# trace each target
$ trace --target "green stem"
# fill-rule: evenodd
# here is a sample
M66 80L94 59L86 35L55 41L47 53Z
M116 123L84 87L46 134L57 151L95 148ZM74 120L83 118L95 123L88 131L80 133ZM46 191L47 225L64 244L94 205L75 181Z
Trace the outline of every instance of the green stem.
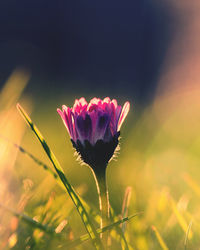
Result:
M97 190L99 198L99 207L101 214L101 221L100 228L106 227L109 223L109 199L107 187L106 176L106 168L107 167L97 168L102 170L100 171L93 171L93 174L96 182ZM108 233L106 232L102 234L101 233L101 237L105 248L107 248Z

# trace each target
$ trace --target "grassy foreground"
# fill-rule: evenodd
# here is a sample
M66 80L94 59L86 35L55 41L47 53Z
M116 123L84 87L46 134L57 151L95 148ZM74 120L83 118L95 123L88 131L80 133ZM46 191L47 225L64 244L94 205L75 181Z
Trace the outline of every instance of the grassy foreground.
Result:
M132 219L109 228L111 249L157 250L162 249L199 249L200 243L200 146L200 102L198 98L200 91L195 89L156 97L153 103L139 114L133 105L127 120L122 129L121 149L116 161L111 162L107 171L110 202L113 210L112 215L112 224L130 215L136 215ZM63 125L55 110L63 104L71 105L75 96L57 96L53 99L33 100L21 94L28 80L28 76L21 72L14 72L2 91L0 101L0 123L1 129L0 148L1 165L0 172L0 249L91 249L95 247L74 204L59 181L58 176L41 146L21 118L16 108L16 104L21 96L21 102L37 125L61 164L67 179L74 188L89 216L98 236L100 218L98 210L98 199L94 179L88 167L80 165L76 160L73 149ZM13 86L18 87L13 90Z

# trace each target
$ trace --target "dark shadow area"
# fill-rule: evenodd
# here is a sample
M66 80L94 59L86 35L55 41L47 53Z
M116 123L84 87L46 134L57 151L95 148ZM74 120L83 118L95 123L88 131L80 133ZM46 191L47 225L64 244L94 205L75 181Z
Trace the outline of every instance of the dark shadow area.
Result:
M165 5L151 0L121 1L64 1L40 0L30 1L1 1L0 6L0 79L1 85L16 66L24 66L32 71L32 79L28 87L28 91L36 93L44 91L48 88L48 92L54 92L57 88L62 87L64 91L78 90L82 93L86 92L101 93L101 95L124 96L135 99L142 104L148 103L154 94L159 74L172 34L171 25L173 21L169 8Z

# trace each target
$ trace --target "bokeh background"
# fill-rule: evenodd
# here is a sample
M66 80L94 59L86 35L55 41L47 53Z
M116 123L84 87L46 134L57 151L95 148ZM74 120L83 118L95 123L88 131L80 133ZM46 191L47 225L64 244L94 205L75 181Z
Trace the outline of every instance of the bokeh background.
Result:
M174 14L168 2L162 1L128 1L124 3L120 1L99 2L89 1L85 3L81 1L58 1L32 1L28 2L23 0L19 3L10 1L1 4L1 22L0 26L1 32L1 43L0 47L1 59L1 82L4 83L5 79L17 65L31 70L32 76L29 86L30 92L48 88L53 94L55 90L62 88L66 92L76 87L76 91L83 94L92 88L94 93L91 94L102 95L125 95L140 102L154 94L159 75L175 29L174 22Z
M129 206L129 214L143 211L143 215L138 216L127 224L126 236L133 249L184 249L185 239L189 226L192 225L187 244L188 249L199 249L200 217L200 168L200 132L200 6L199 0L185 1L166 0L120 1L99 2L91 1L23 1L18 2L8 1L0 1L0 125L1 129L0 150L0 202L7 207L55 227L66 221L66 233L69 239L76 238L85 233L84 228L70 201L49 174L16 148L11 142L17 143L46 163L50 165L41 147L16 110L16 103L20 102L30 115L42 132L64 168L68 178L76 189L94 209L98 207L98 199L93 178L89 169L80 165L75 161L74 152L64 127L55 110L63 104L72 105L75 99L85 95L88 100L95 96L102 98L109 96L118 100L121 105L128 99L131 104L131 110L122 129L121 151L116 161L111 162L107 172L111 203L117 214L121 213L124 194L127 187L132 187L132 193ZM59 245L57 239L50 239L48 235L29 226L0 207L0 249L27 249L31 248L42 249L49 247L53 249ZM88 242L77 249L83 249L90 246ZM158 233L162 238L164 246L159 240Z

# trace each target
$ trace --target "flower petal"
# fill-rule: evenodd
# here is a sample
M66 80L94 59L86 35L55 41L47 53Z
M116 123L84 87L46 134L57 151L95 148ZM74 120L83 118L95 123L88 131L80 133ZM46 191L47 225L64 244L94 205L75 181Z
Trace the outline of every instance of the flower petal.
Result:
M71 108L68 107L64 105L62 106L63 112L63 120L65 125L68 129L69 134L72 139L75 140L76 138L75 134L74 133L73 124L72 113Z
M109 97L105 97L107 98L104 98L103 103L110 103L111 101Z
M84 117L80 115L76 117L75 124L75 126L79 140L80 140L83 144L85 140L90 140L90 139L92 132L92 122L90 117L87 113L85 116L85 119Z
M66 127L68 132L71 138L71 135L69 125L68 118L66 118L65 111L62 112L60 109L57 109L57 111L61 117L65 126Z
M109 127L110 117L108 114L104 113L98 115L98 120L97 122L95 131L94 136L94 142L95 144L97 140L103 140L107 129Z
M121 113L120 117L118 122L117 131L120 131L120 129L128 113L130 109L130 103L128 102L126 102L123 107Z
M82 97L79 99L79 103L80 103L82 107L86 105L88 105L88 104L84 97Z

